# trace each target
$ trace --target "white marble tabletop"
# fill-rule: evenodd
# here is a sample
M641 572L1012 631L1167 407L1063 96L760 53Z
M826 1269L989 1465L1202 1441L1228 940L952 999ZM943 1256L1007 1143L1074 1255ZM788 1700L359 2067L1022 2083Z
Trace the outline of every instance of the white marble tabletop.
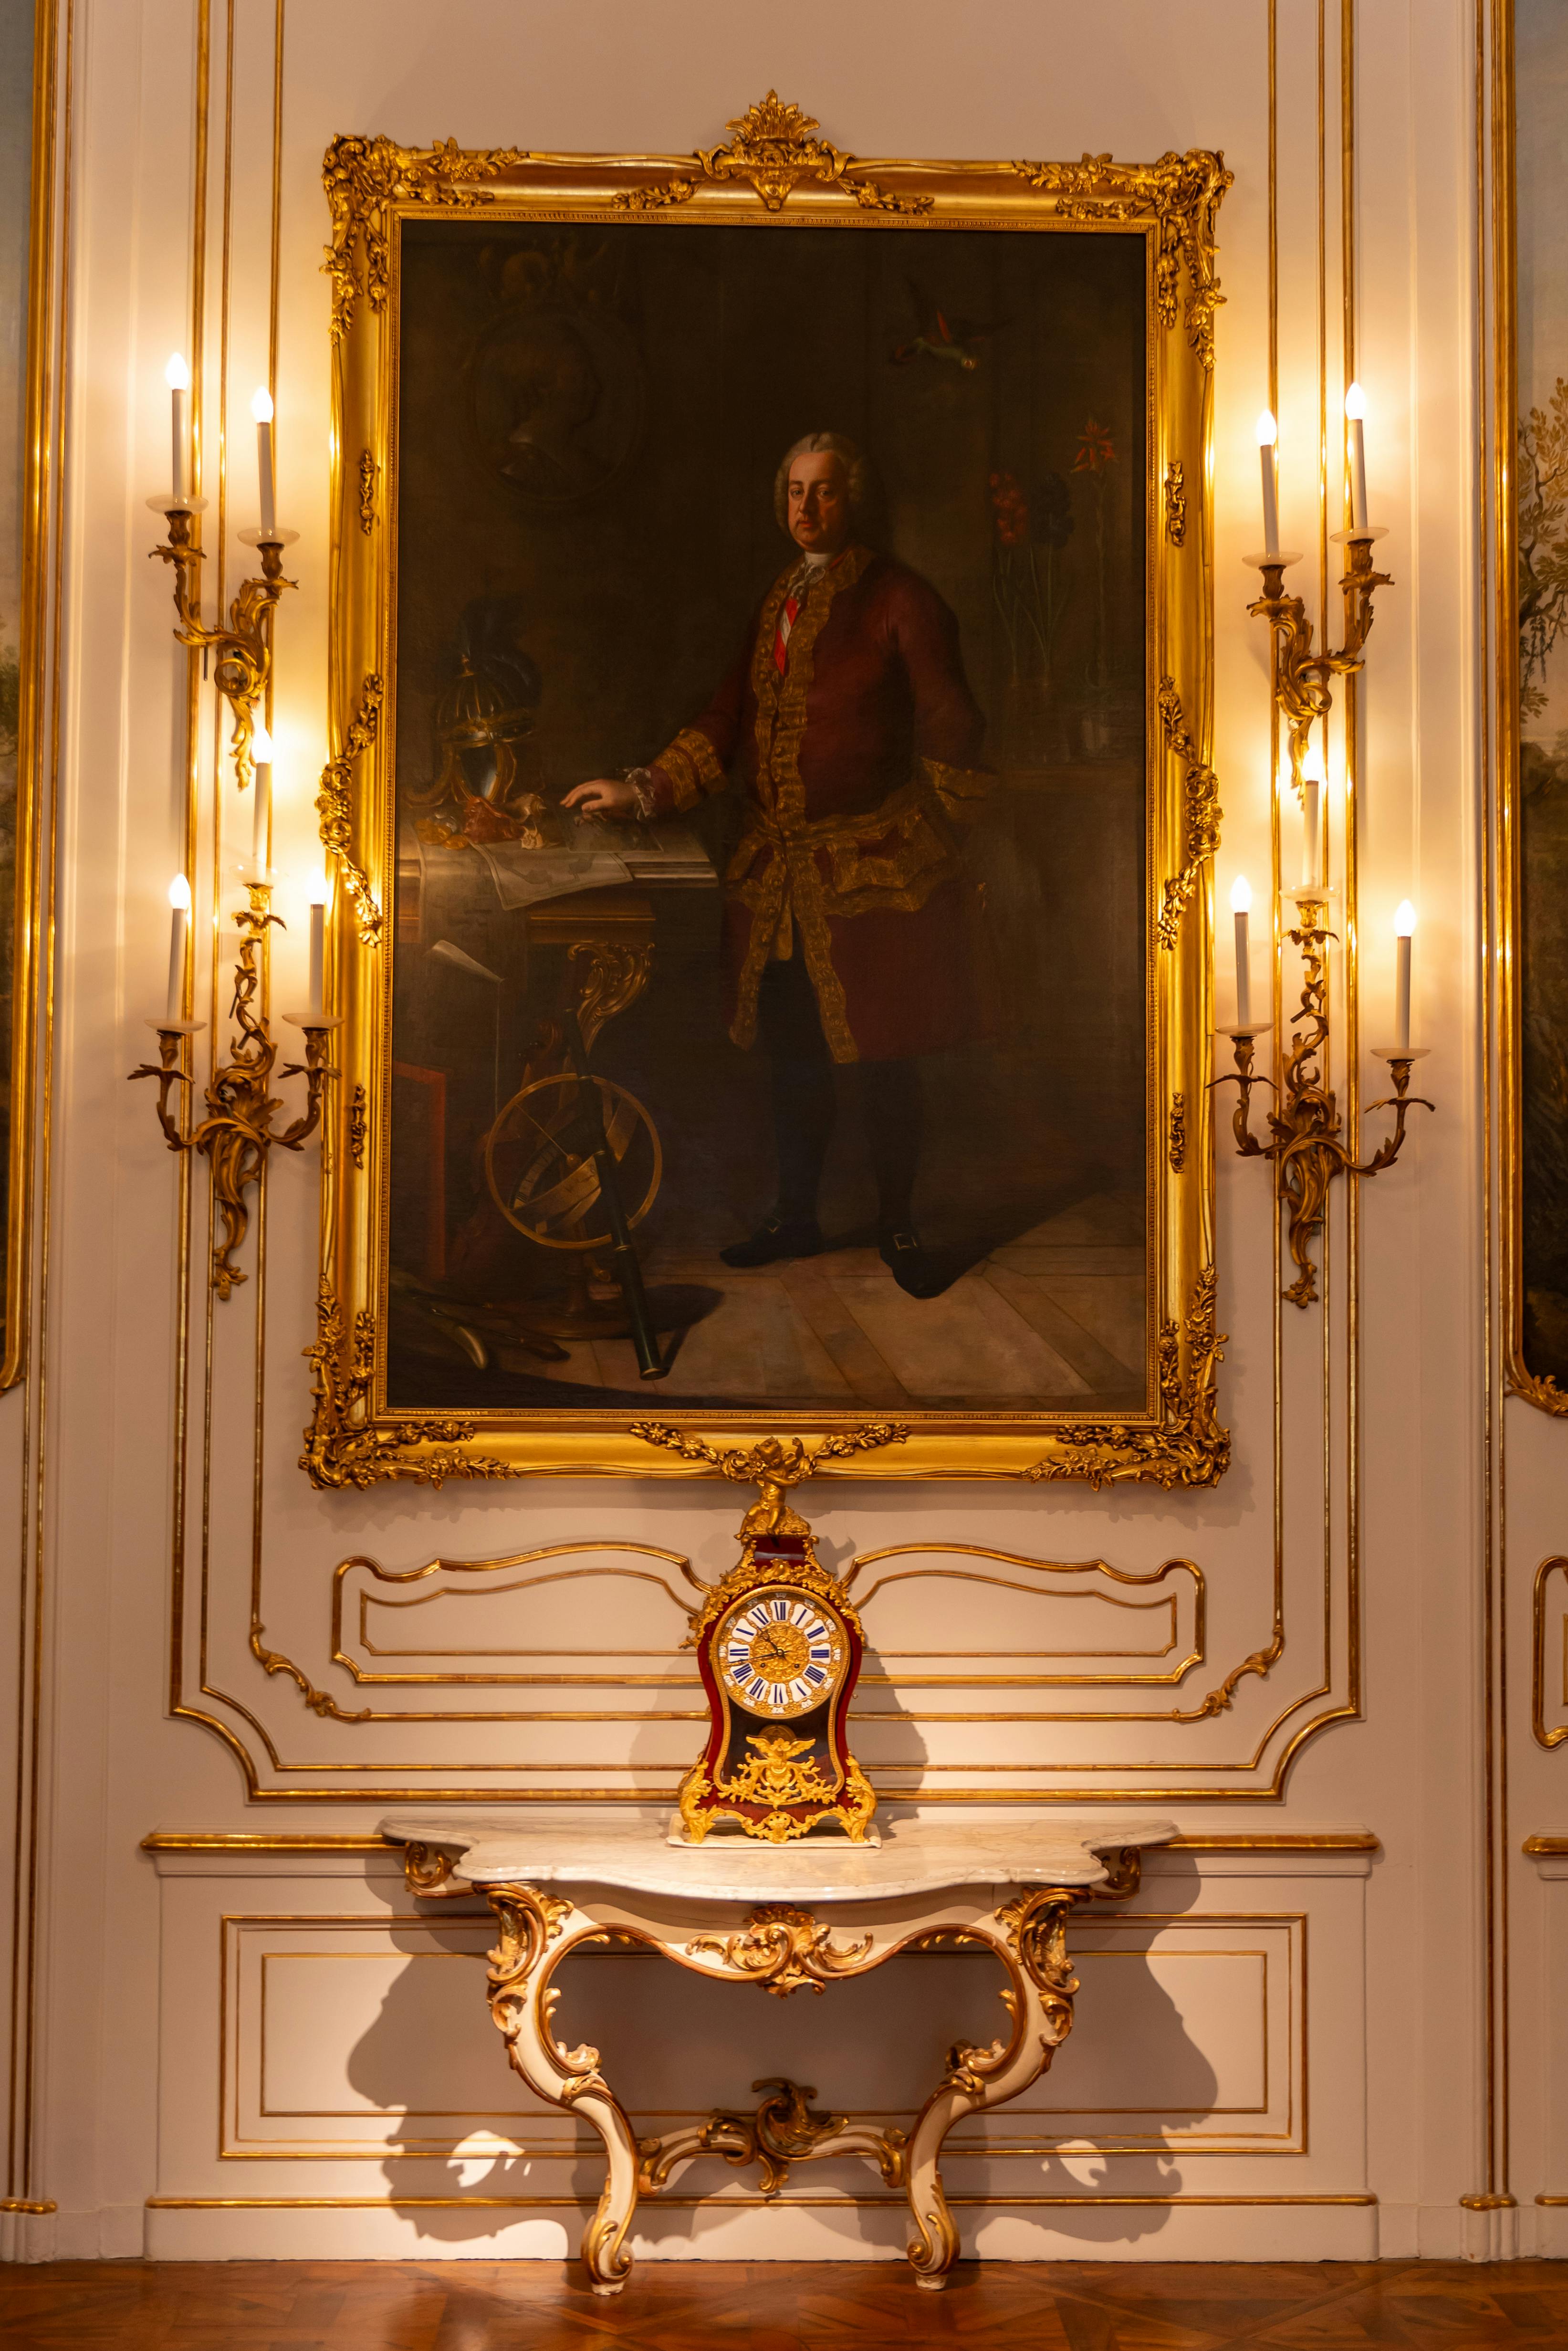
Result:
M457 1878L478 1888L503 1882L591 1886L664 1896L753 1903L806 1898L818 1903L890 1898L972 1885L1098 1886L1109 1876L1103 1854L1166 1843L1177 1831L1168 1819L1110 1812L1087 1817L987 1815L956 1821L883 1820L880 1847L812 1839L779 1847L728 1835L692 1847L669 1844L664 1815L628 1814L612 1819L542 1806L509 1814L413 1811L390 1814L378 1824L381 1834L393 1844L417 1844L452 1853Z

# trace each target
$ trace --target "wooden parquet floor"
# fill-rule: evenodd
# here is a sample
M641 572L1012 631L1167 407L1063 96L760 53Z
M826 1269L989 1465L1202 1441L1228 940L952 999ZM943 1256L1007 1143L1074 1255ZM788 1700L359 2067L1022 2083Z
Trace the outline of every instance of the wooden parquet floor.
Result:
M554 2262L102 2262L0 2267L0 2342L6 2351L882 2351L882 2346L956 2346L969 2351L1491 2351L1568 2346L1568 2261L1480 2266L1435 2262L1286 2264L964 2264L941 2295L922 2294L902 2264L652 2263L641 2265L620 2297L594 2297L574 2267Z

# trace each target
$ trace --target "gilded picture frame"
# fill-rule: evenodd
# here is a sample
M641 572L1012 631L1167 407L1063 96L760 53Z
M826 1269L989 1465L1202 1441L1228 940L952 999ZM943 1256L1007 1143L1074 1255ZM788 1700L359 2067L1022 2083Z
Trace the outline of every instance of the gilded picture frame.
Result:
M772 94L731 123L724 144L687 155L602 156L402 148L384 138L339 137L326 154L334 407L330 610L330 752L317 807L335 884L327 957L338 1069L323 1151L321 1259L311 1419L301 1465L319 1488L549 1475L710 1475L770 1439L818 1440L817 1458L852 1475L1212 1485L1228 1467L1230 1439L1219 1421L1210 1096L1211 866L1221 815L1211 766L1212 543L1209 502L1218 209L1232 177L1218 154L1197 151L1143 164L860 160L827 141L811 118ZM396 745L400 349L404 231L478 220L501 232L514 223L591 223L607 237L699 237L706 228L810 229L901 239L899 267L917 266L922 238L942 229L1134 240L1142 276L1145 458L1135 489L1143 552L1140 728L1145 827L1139 922L1146 1341L1140 1394L1112 1409L855 1411L852 1406L661 1409L661 1389L651 1383L645 1406L537 1411L410 1406L388 1389L389 1208L398 855L393 766Z
M1568 1113L1568 932L1553 914L1568 869L1568 776L1560 733L1566 668L1559 642L1567 607L1558 580L1568 528L1561 488L1562 453L1568 430L1568 345L1557 287L1563 279L1556 226L1564 173L1559 131L1568 47L1556 11L1500 0L1493 14L1492 316L1499 799L1500 1046L1504 1373L1510 1392L1552 1416L1568 1416L1568 1189L1563 1176L1563 1121Z
M54 115L57 0L36 0L35 6L11 11L5 93L5 168L14 201L4 207L7 226L4 297L15 368L5 388L5 462L13 487L6 498L0 586L0 1019L6 1064L0 1077L0 1164L5 1187L5 1291L0 1353L0 1389L16 1384L25 1373L35 1092L34 1021L39 919L39 810L45 747L44 646L51 475L47 412L55 275L53 237Z

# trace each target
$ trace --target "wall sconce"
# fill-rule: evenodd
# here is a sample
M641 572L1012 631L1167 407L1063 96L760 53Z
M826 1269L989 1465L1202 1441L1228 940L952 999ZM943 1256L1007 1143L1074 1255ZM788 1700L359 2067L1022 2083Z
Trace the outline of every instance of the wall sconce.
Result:
M1325 1218L1329 1188L1336 1176L1367 1176L1391 1166L1402 1148L1409 1108L1435 1104L1408 1093L1412 1064L1426 1052L1409 1042L1411 946L1416 914L1406 900L1399 909L1396 1042L1374 1051L1389 1065L1395 1092L1369 1108L1395 1110L1395 1130L1364 1164L1343 1137L1336 1097L1322 1075L1331 1040L1327 991L1328 916L1335 893L1325 878L1322 756L1311 735L1332 709L1332 680L1362 668L1376 588L1393 581L1373 567L1373 546L1385 532L1367 523L1364 394L1354 383L1344 399L1353 527L1333 536L1344 549L1343 645L1315 653L1302 599L1284 593L1283 573L1301 556L1279 548L1276 420L1267 410L1258 420L1266 548L1245 560L1261 570L1264 594L1248 609L1269 622L1274 640L1274 701L1286 724L1291 784L1301 796L1303 820L1301 881L1283 893L1295 911L1287 936L1301 956L1302 985L1276 1107L1267 1113L1270 1140L1263 1143L1249 1129L1252 1089L1275 1082L1254 1071L1255 1040L1273 1024L1251 1020L1249 924L1251 891L1239 880L1231 895L1236 925L1238 1009L1235 1026L1219 1033L1230 1039L1236 1067L1211 1082L1239 1085L1233 1123L1239 1155L1273 1162L1298 1278L1282 1294L1301 1309L1318 1298L1312 1248Z
M246 906L235 916L242 939L229 1014L235 1027L225 1064L214 1068L204 1092L208 1116L193 1130L170 1108L172 1089L193 1085L185 1060L187 1040L205 1024L183 1018L192 890L183 873L170 885L171 942L168 993L163 1019L151 1023L159 1037L159 1061L142 1063L130 1077L158 1079L157 1120L172 1152L198 1152L209 1158L223 1231L214 1249L211 1283L223 1300L246 1278L234 1260L248 1228L247 1193L257 1182L272 1145L298 1151L321 1117L329 1034L340 1024L323 1009L324 913L329 888L311 893L309 1003L305 1014L284 1016L305 1032L305 1060L277 1073L307 1076L307 1107L286 1129L274 1130L273 1116L284 1104L269 1092L277 1053L266 1012L269 930L283 920L271 911L270 849L273 746L259 713L270 704L274 613L287 582L282 576L283 550L298 534L278 527L276 514L272 398L263 388L251 402L257 434L260 525L238 536L260 556L260 576L244 580L230 607L227 626L207 626L201 618L198 522L206 502L192 494L188 365L177 353L164 371L172 399L172 491L147 503L166 517L169 536L153 552L173 569L177 640L213 661L213 679L233 714L232 749L238 788L254 791Z

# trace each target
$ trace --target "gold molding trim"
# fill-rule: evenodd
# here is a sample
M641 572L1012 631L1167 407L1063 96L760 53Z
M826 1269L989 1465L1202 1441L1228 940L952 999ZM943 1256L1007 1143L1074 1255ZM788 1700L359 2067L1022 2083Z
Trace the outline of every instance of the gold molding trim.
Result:
M363 534L370 537L377 520L376 494L381 470L371 450L367 448L361 451L359 465L360 504L360 526Z
M150 1853L246 1853L332 1854L355 1852L395 1858L396 1849L377 1834L322 1832L277 1832L213 1830L160 1831L149 1832L141 1842L141 1849ZM1377 1853L1383 1843L1375 1832L1358 1831L1228 1833L1222 1830L1177 1834L1157 1850L1220 1854L1315 1852ZM1568 1838L1531 1837L1522 1847L1527 1854L1568 1853ZM474 1801L494 1803L494 1797L475 1796Z
M257 2197L212 2198L154 2196L145 2199L145 2209L180 2210L235 2210L586 2209L597 2200L591 2196L565 2190L558 2195L528 2197L423 2197L402 2194L376 2197ZM1371 2192L1263 2195L1013 2195L1006 2193L944 2195L948 2206L1011 2209L1094 2207L1376 2207L1380 2199ZM907 2210L904 2198L845 2193L834 2195L780 2195L778 2203L820 2208L866 2207ZM687 2208L721 2205L735 2209L752 2210L752 2198L744 2191L720 2192L701 2196L660 2195L661 2207ZM1568 2201L1542 2197L1541 2202Z
M1531 1618L1531 1729L1537 1744L1549 1751L1568 1741L1568 1722L1548 1728L1546 1720L1547 1698L1546 1684L1547 1667L1545 1635L1546 1584L1554 1571L1568 1576L1568 1556L1553 1554L1542 1561L1533 1580Z
M1218 802L1218 778L1213 769L1201 760L1185 721L1180 696L1169 675L1161 678L1158 695L1158 712L1169 753L1184 763L1185 863L1180 872L1165 883L1163 903L1156 927L1160 946L1167 951L1175 947L1185 909L1195 893L1204 865L1218 849L1223 811Z

